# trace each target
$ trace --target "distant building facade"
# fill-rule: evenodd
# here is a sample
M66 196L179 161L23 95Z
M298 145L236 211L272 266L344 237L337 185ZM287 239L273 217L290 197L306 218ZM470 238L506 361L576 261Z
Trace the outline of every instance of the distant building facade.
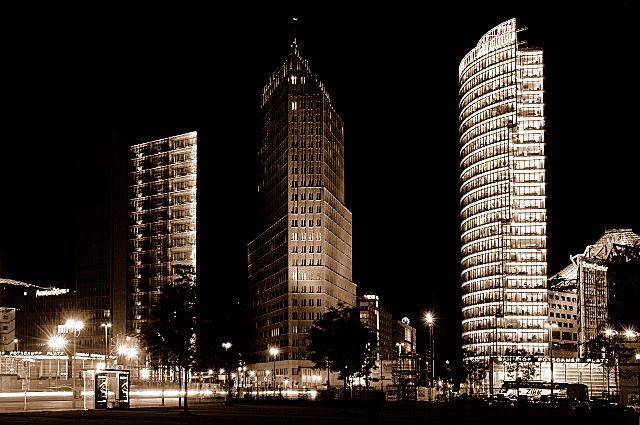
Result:
M84 327L78 338L77 345L79 350L88 353L104 353L105 348L104 331L102 324L111 323L109 332L110 336L126 333L127 223L127 173L128 145L124 138L113 133L112 135L88 139L79 146L77 174L76 265L76 303L67 313L69 319L80 320L84 323Z
M142 326L148 318L150 310L158 298L161 288L174 280L173 266L178 264L196 267L196 219L197 135L196 131L176 136L135 144L130 147L128 251L126 305L126 332L131 335L139 334Z
M462 60L459 66L459 135L461 182L461 226L462 330L463 348L466 356L482 358L504 355L507 351L522 350L532 354L548 352L547 281L544 128L543 72L543 51L524 47L518 40L518 29L514 18L491 29Z
M50 337L58 333L58 325L63 325L69 317L69 312L75 311L76 294L64 288L44 287L10 279L0 278L0 350L7 351L32 352L47 352Z
M553 345L553 356L556 358L578 358L578 331L579 327L577 289L576 280L576 267L570 266L550 278L549 279L548 297L549 307L549 323L551 326L551 342Z
M361 321L370 329L376 333L378 342L377 353L377 360L391 360L393 356L392 327L393 327L392 317L380 304L379 296L371 292L367 292L357 297Z
M286 380L292 388L313 386L312 362L306 359L307 334L314 320L319 319L328 307L334 307L341 303L356 307L356 285L352 282L351 213L345 206L344 157L344 133L342 120L331 105L328 92L310 69L308 62L301 57L294 40L288 59L275 72L264 88L260 111L260 131L257 152L257 237L247 245L250 322L257 335L249 344L249 355L257 370L258 378L275 364L277 385L281 387ZM271 347L279 350L275 358L269 353Z
M578 305L579 327L578 342L582 351L584 344L608 328L622 332L629 329L637 331L640 327L640 310L637 305L640 298L640 237L630 229L607 229L602 237L595 243L586 247L583 253L571 257L577 276L579 307Z

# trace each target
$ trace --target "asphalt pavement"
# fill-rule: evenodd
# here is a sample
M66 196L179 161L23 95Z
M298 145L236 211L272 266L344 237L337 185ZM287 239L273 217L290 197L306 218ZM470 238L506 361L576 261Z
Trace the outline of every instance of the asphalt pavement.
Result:
M231 408L221 403L192 405L187 415L178 407L95 410L79 410L0 413L0 424L95 424L134 424L138 425L187 424L274 424L333 425L348 424L353 425L400 424L404 425L421 424L441 424L474 425L482 424L541 425L557 424L568 425L612 424L619 425L639 425L638 412L583 410L576 410L538 406L494 406L466 404L388 403L376 405L350 406L346 411L342 405L327 405L316 402L312 403L256 404L235 404Z

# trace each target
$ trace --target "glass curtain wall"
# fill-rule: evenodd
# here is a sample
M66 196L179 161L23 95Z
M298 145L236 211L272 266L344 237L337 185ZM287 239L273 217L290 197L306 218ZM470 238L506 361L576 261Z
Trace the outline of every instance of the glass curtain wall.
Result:
M525 49L518 42L515 18L495 27L482 37L475 48L464 57L459 66L459 117L461 188L461 219L463 346L468 356L506 355L522 350L528 353L546 353L548 346L546 274L546 233L543 74L542 51L538 49Z

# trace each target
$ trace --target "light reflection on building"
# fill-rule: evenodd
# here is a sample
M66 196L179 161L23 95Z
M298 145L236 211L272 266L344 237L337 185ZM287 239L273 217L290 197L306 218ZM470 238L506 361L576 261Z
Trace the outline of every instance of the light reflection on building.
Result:
M464 57L459 66L459 115L461 187L461 212L463 347L470 356L502 355L517 349L531 353L546 353L548 349L547 322L545 168L544 140L543 65L541 50L524 48L518 41L515 18L493 28L482 37L475 48Z
M129 229L129 257L127 287L127 333L139 333L143 322L147 319L150 307L154 305L162 287L174 280L173 266L179 264L196 266L196 206L197 132L185 134L134 145L131 148L130 170Z
M307 335L314 321L321 318L328 307L335 307L340 303L350 306L356 306L356 285L352 282L351 213L345 206L344 163L344 133L342 120L331 105L328 93L318 78L311 71L307 60L303 59L294 40L287 61L275 71L263 90L257 159L258 165L257 178L257 237L247 245L250 319L257 336L249 345L250 358L256 358L256 374L263 381L268 370L276 370L275 385L282 387L285 380L294 388L312 387L318 384L318 372L306 355ZM271 346L280 350L275 357L269 355Z

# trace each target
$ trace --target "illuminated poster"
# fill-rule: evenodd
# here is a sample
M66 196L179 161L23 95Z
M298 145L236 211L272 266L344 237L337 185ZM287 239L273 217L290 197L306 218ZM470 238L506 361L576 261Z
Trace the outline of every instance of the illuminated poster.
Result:
M129 374L118 374L118 385L119 389L118 402L119 407L128 407L129 403Z
M106 374L96 374L95 385L95 408L98 409L107 407L107 378Z

